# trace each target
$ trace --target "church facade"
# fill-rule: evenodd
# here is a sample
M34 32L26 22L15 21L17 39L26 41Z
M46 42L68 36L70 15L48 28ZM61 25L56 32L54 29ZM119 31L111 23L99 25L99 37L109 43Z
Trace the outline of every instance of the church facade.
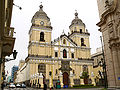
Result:
M25 60L25 64L23 66L19 71L21 70L21 72L25 70L25 76L23 73L25 79L22 81L32 85L30 86L35 86L39 87L40 85L42 88L45 82L48 86L49 87L54 87L59 80L61 87L66 86L64 85L70 86L83 84L88 83L86 84L90 83L95 85L93 69L93 62L94 62L91 58L89 41L89 37L90 35L85 27L85 25L79 17L77 12L75 13L75 17L72 21L70 26L69 27L70 31L67 36L63 31L62 35L53 41L51 39L52 32L52 28L51 24L50 19L47 15L43 10L43 6L41 4L40 7L39 11L36 12L31 21L32 23L32 25L29 31L29 41L28 52L28 56ZM81 79L83 72L87 72L89 77L89 79L85 81L86 80Z

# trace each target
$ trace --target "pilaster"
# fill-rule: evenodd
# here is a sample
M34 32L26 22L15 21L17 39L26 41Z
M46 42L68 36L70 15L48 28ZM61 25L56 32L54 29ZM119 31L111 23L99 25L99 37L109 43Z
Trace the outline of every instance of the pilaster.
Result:
M41 72L39 78L39 83L41 86L42 89L44 87L43 82L43 76Z
M120 79L119 81L120 75L120 62L119 57L120 53L119 55L120 50L118 50L119 45L117 43L116 45L112 45L111 50L112 58L114 66L115 79L117 80L115 80L116 86L117 88L119 86L120 88Z
M61 70L59 76L60 78L60 82L62 88L63 86L63 76Z
M71 70L70 72L70 85L72 88L74 84L73 77L74 76Z
M49 82L50 80L49 85L50 88L53 87L52 81L52 77L50 75L49 78Z

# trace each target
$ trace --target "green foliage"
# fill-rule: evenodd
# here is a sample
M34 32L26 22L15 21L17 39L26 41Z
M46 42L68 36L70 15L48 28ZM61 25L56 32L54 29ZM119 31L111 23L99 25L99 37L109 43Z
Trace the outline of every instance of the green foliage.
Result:
M72 87L82 87L91 86L95 86L92 84L88 84L86 85L75 85Z
M100 89L103 90L108 90L106 88L102 88L104 89Z
M89 78L88 72L83 72L81 77L79 78L84 79Z
M72 87L70 88L97 88L99 87L92 85L94 84L88 84L90 85L86 84L88 85L75 85Z

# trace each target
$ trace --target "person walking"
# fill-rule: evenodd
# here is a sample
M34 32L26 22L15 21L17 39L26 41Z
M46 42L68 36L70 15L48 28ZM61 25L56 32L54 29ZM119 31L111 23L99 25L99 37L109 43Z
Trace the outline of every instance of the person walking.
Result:
M44 89L42 90L47 90L47 84L44 84Z
M4 90L4 83L2 82L1 86L1 90Z

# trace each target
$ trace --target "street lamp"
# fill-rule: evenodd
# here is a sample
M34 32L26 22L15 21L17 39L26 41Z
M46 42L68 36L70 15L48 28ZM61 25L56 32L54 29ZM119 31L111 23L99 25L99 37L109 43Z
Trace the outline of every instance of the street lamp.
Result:
M0 58L0 64L6 62L13 60L15 60L18 52L17 53L15 49L13 53L12 51L13 57L13 59L7 58Z
M13 3L13 5L17 7L21 10L23 8Z
M101 43L102 49L103 58L101 59L102 65L101 65L103 69L103 75L105 83L104 82L104 87L107 88L108 87L107 74L106 69L106 65L104 53L103 45L102 36L100 36Z

